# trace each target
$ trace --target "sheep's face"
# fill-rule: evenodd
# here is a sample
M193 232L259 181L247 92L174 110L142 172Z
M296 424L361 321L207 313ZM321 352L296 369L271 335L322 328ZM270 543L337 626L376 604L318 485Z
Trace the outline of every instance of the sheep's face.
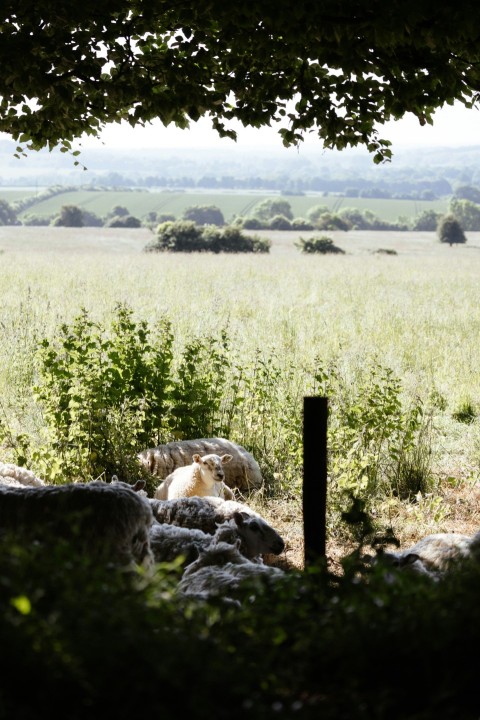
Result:
M210 474L213 478L215 482L220 482L224 481L225 474L223 466L224 465L232 460L232 456L227 454L220 456L214 454L210 454L202 457L199 455L194 455L193 460L199 464L200 464L201 468Z
M263 554L272 554L279 555L285 548L285 544L283 539L274 528L273 528L261 518L256 518L244 512L235 512L233 517L237 526L239 534L243 537L245 543L249 550L251 555L255 556Z

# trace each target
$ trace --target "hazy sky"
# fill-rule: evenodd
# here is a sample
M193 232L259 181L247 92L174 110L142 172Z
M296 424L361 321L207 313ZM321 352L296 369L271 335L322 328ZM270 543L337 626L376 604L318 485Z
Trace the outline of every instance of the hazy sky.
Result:
M420 126L417 119L411 115L398 122L391 122L380 129L381 136L393 142L393 149L408 146L451 146L480 145L480 109L467 110L461 105L446 106L435 114L433 126ZM236 143L226 138L222 139L212 130L208 119L202 119L188 130L181 130L172 126L166 128L159 123L152 124L144 128L138 127L134 129L127 125L113 124L107 127L102 135L102 141L107 148L130 147L144 148L153 147L218 147L227 149ZM281 149L283 147L280 137L274 128L253 129L240 126L235 126L238 132L237 147L269 147ZM301 146L317 147L321 149L321 142L312 133ZM85 139L82 143L84 147L101 146L100 140Z

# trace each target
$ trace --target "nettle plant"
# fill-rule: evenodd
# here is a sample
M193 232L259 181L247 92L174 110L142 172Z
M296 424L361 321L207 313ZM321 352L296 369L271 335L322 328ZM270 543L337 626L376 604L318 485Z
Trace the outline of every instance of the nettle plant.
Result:
M219 344L216 338L203 338L187 345L180 357L177 378L174 367L174 338L170 321L164 316L152 328L144 321L135 321L131 308L118 305L108 328L92 320L84 309L71 326L62 325L55 340L42 340L38 353L38 383L34 390L34 398L41 405L45 424L42 444L31 452L33 464L51 482L80 478L85 480L116 473L126 478L139 473L136 457L138 450L158 444L173 436L183 437L191 431L203 435L210 429L218 430L216 423L222 391L223 375L211 371L226 362L225 337ZM188 416L180 409L189 406Z
M422 401L418 397L408 403L404 400L401 382L394 375L393 371L374 362L354 384L344 382L335 368L322 376L324 389L331 399L331 408L329 426L329 481L330 506L341 512L345 510L348 500L353 497L362 501L367 511L371 511L376 503L391 497L408 500L432 489L431 456L432 424L431 413L427 412Z

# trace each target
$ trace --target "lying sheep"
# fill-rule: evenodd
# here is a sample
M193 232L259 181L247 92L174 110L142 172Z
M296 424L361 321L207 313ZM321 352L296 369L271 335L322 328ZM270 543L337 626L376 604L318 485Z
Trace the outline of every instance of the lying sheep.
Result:
M248 582L250 591L252 583L270 581L284 576L284 571L278 568L252 562L242 555L239 548L239 543L232 544L219 541L211 544L206 549L200 549L199 557L187 566L179 583L178 590L179 594L205 599L218 596L229 599L239 590L244 582Z
M46 485L41 478L36 477L34 473L26 468L10 463L6 463L0 462L0 484L15 487L37 487Z
M280 534L258 513L245 503L241 503L235 500L225 500L213 497L193 497L189 498L177 498L173 500L150 500L154 517L157 522L181 527L197 529L214 536L219 524L234 518L239 534L243 537L242 552L248 557L255 557L259 555L279 555L285 550L285 544Z
M190 464L195 454L230 454L233 458L225 469L225 484L232 489L238 488L242 493L261 488L263 481L259 465L251 454L243 447L227 439L217 438L185 440L168 443L144 450L138 454L138 458L142 465L152 474L164 479L177 468Z
M213 536L217 530L218 525L233 519L236 524L241 541L241 551L247 557L252 558L266 554L272 554L279 555L285 548L284 541L277 531L258 513L244 503L212 497L185 497L166 501L150 499L153 514L157 522L192 529L198 529Z
M163 500L195 496L211 496L232 499L234 496L231 490L224 483L225 472L223 466L231 461L232 456L228 454L220 456L213 454L206 455L202 457L198 454L194 454L192 464L178 468L166 478L154 493L154 497Z
M428 535L409 548L399 551L385 552L378 555L377 560L404 570L410 570L419 574L427 575L435 579L443 577L447 571L457 564L470 558L480 559L480 532L472 536L459 533L440 533Z
M94 557L123 565L134 563L148 568L153 562L149 539L149 530L153 520L152 510L149 502L131 489L102 483L72 484L26 488L0 486L0 534L13 534L21 540L38 541L60 538L73 541L75 545Z
M233 518L219 525L214 535L209 534L197 529L192 529L154 522L150 529L150 544L153 555L156 562L166 562L171 561L183 555L183 567L194 561L199 555L200 549L205 549L212 544L220 541L234 545L238 541L240 552L254 562L263 563L261 556L257 551L258 547L255 534L250 537L248 531L244 533L245 525L242 518L239 527Z

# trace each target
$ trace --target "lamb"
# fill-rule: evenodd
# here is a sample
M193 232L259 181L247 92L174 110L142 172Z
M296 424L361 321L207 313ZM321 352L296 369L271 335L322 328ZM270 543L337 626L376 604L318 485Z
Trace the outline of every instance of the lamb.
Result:
M230 454L233 458L225 469L225 484L230 488L245 492L260 488L264 484L260 468L253 456L243 447L225 438L215 437L211 438L175 441L144 450L137 455L141 464L152 474L164 479L178 467L182 467L191 463L194 454Z
M410 570L419 574L427 575L436 580L440 579L454 566L470 558L480 559L480 531L472 536L459 533L440 533L428 535L409 548L399 551L381 553L377 556L378 560L402 569Z
M75 545L95 558L122 565L140 565L148 569L154 564L149 541L149 530L153 520L152 510L149 502L131 489L102 483L73 483L64 485L27 488L0 486L0 535L14 535L22 540L42 542L54 538L62 538L73 541Z
M0 484L15 487L37 487L45 485L44 481L36 476L33 472L24 467L9 463L0 462Z
M205 549L200 549L199 557L187 566L179 583L177 589L180 595L193 596L202 599L208 599L214 597L221 597L228 600L235 601L234 595L242 588L242 583L247 583L250 592L252 584L263 583L278 579L285 575L284 571L279 568L266 565L253 563L242 555L239 548L239 543L232 544L219 541L212 543Z
M234 520L241 543L241 550L244 555L251 559L267 554L278 555L284 551L285 545L283 538L265 519L246 504L236 501L207 496L208 497L187 497L163 501L155 499L149 499L155 520L160 523L173 525L181 527L200 530L211 535L215 534L219 525L227 521Z
M202 457L198 454L194 454L192 464L178 468L165 479L155 492L154 497L163 500L185 497L198 496L202 497L207 495L231 499L234 497L232 491L224 483L225 474L223 466L231 461L232 456L228 454L221 455L209 454Z

